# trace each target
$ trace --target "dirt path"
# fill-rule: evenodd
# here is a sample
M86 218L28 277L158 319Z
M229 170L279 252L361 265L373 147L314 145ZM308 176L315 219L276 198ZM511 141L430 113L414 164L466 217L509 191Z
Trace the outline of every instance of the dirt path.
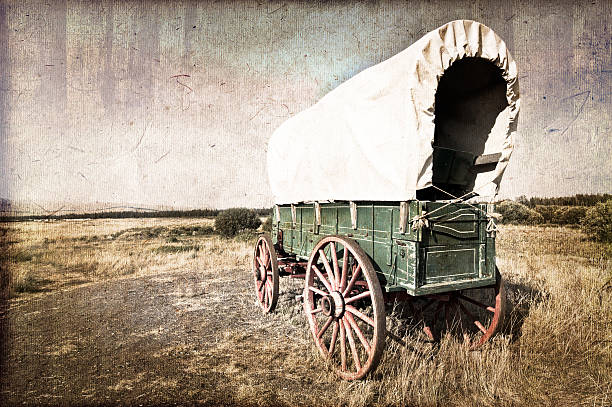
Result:
M104 281L57 292L35 295L28 299L11 303L1 316L6 331L2 351L4 357L0 382L0 405L37 405L112 404L141 405L178 404L278 404L279 399L292 404L310 404L321 394L331 390L329 386L313 383L317 368L313 364L313 358L300 344L306 343L298 304L291 300L292 292L286 289L281 301L281 312L273 316L263 316L254 306L250 283L243 269L224 273L223 278L209 279L198 273L177 273ZM312 386L312 395L303 396L304 385Z

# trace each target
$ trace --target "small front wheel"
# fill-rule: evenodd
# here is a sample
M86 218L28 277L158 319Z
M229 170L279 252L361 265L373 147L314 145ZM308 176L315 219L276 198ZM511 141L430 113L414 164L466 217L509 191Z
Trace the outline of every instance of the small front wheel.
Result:
M253 273L255 284L255 291L257 300L261 307L264 313L271 313L275 308L277 303L279 290L279 277L277 257L271 238L267 235L261 235L257 241L254 252L253 263Z

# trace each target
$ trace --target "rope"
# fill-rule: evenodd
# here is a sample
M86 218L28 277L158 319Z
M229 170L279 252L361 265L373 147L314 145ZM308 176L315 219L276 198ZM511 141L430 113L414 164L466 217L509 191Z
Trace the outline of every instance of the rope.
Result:
M498 213L489 213L465 201L465 198L470 195L475 193L475 190L469 192L459 197L457 197L450 193L432 184L432 187L440 191L453 198L453 199L444 205L428 213L424 211L421 215L417 215L411 220L412 230L419 230L425 227L429 228L429 223L427 217L430 217L434 213L439 211L455 203L463 203L484 214L488 221L486 229L487 233L495 233L498 229L495 221L501 221L502 215ZM488 184L487 182L476 189L477 190Z

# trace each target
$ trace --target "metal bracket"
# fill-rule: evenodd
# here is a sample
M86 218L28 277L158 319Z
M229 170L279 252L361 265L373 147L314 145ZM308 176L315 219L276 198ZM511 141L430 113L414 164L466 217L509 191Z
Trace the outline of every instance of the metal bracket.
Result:
M409 216L409 208L408 203L409 202L405 201L400 203L399 225L399 232L400 234L404 234L406 233L408 214Z
M321 210L320 203L318 202L314 202L315 222L314 229L316 234L320 233L319 232L319 228L321 224Z
M351 224L353 229L356 230L357 228L357 206L355 202L351 201L349 202L350 206Z
M295 228L296 226L296 208L294 204L291 204L291 208L292 224L292 228Z

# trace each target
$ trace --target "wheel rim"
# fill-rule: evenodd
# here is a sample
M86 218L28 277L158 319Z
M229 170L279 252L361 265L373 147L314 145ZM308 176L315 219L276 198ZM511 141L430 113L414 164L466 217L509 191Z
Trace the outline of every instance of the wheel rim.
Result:
M477 349L490 339L501 327L505 311L506 296L503 281L498 271L496 283L491 286L474 289L451 292L433 296L428 296L420 307L415 307L417 318L423 321L423 330L430 340L437 340L446 333L461 337L468 342L471 350Z
M338 236L331 236L323 239L315 246L307 267L304 296L304 308L315 343L321 354L341 377L348 380L360 379L376 368L384 349L385 331L385 315L383 298L379 282L370 260L357 243L352 240Z
M276 306L278 298L279 284L278 266L276 252L270 237L266 235L261 235L258 240L255 247L253 259L253 267L252 272L255 283L255 292L257 300L264 313L272 312Z

